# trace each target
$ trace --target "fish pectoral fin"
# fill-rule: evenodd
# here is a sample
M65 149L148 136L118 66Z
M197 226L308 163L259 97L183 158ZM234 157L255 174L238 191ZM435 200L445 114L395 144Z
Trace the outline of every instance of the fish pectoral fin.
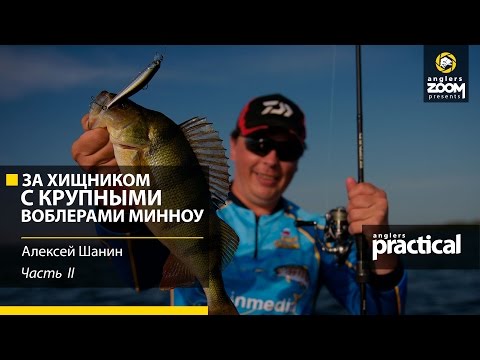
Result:
M220 219L219 220L219 232L221 240L221 264L222 270L230 263L238 247L239 242L239 238L237 234L227 223Z
M132 172L134 169L134 167L140 167L142 164L142 156L143 152L141 148L126 148L119 145L114 145L114 152L116 160L120 164L128 164L128 166L123 166L120 168L125 168L127 172Z
M178 287L186 287L193 286L196 280L195 276L194 276L180 260L172 254L170 254L165 263L163 268L163 272L162 279L160 283L160 290L167 290L172 289Z

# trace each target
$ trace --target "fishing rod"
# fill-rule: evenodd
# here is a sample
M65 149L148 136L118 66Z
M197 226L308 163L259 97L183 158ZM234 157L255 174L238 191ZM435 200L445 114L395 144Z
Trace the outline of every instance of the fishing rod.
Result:
M338 207L331 210L325 215L326 221L324 228L324 235L323 240L319 235L316 221L296 221L296 226L313 226L315 229L315 238L320 244L323 251L334 254L339 265L344 264L349 254L353 244L353 240L348 231L348 215L345 207ZM364 182L363 125L362 95L361 72L361 50L360 45L356 45L356 54L357 106L357 144L358 166L358 183ZM367 258L368 254L367 242L363 234L358 234L354 236L357 249L357 276L356 280L360 288L360 315L367 315L366 298L366 285L368 281L369 273L369 262Z
M356 83L357 105L357 143L358 183L364 182L364 150L363 127L362 93L361 64L361 46L356 44ZM367 242L363 234L356 234L355 239L357 250L357 281L360 287L360 315L367 315L366 300L366 285L368 281L369 274L367 254Z

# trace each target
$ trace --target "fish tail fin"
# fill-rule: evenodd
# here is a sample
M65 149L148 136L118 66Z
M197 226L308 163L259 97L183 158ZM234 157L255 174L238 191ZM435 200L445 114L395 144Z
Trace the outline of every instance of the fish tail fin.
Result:
M223 270L231 261L238 247L239 242L239 238L236 232L226 222L219 218L218 219L218 235L221 240L220 244L221 262L221 269Z
M208 311L208 315L239 315L238 311L232 301L228 296L225 291L221 277L216 277L217 280L215 284L211 282L209 287L203 288L207 299Z
M168 290L177 287L186 287L191 286L195 283L196 279L194 275L191 272L177 257L172 254L170 254L165 263L163 268L163 272L162 279L160 283L160 290Z

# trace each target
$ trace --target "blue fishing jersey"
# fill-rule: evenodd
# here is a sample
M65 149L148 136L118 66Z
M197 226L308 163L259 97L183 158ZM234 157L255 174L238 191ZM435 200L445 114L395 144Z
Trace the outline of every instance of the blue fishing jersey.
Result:
M240 239L238 248L232 260L222 272L226 290L240 314L266 314L270 315L293 314L305 315L314 313L317 296L321 288L326 288L350 314L360 314L360 288L356 280L356 249L354 244L345 262L339 265L334 254L324 251L319 241L324 235L323 231L326 221L325 216L308 213L292 202L282 198L276 209L272 214L256 217L253 211L247 208L231 194L227 204L217 211L218 216L231 226L236 232ZM167 249L157 240L128 241L109 241L110 246L121 247L130 254L127 258L133 260L128 264L119 264L118 268L130 285L138 290L158 286L162 276L162 267L169 253ZM407 272L400 266L391 273L383 276L370 274L370 280L367 286L367 314L403 314L405 310L405 302L407 290ZM172 305L206 305L206 298L202 288L198 287L174 289L171 297ZM97 232L101 235L152 235L144 224L119 224L114 228L105 224L97 224ZM296 220L316 222L316 226L297 226Z
M273 214L256 217L253 211L243 206L239 200L232 196L226 205L216 213L235 230L240 239L239 246L231 263L227 265L223 273L226 290L240 314L313 314L318 291L324 286L351 314L360 314L360 288L356 280L356 249L354 244L344 264L339 265L334 254L323 251L318 239L323 239L323 231L326 221L324 215L310 214L286 199L281 200L280 205ZM390 274L382 276L370 274L371 280L367 287L367 314L404 314L407 285L407 275L401 266ZM179 288L174 290L173 299L174 305L206 305L206 298L201 288ZM317 226L296 226L296 220L315 221Z

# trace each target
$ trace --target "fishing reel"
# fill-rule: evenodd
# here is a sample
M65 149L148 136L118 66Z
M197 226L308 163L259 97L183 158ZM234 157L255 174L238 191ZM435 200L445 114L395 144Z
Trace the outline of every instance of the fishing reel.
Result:
M338 207L331 210L325 215L326 219L326 224L324 228L324 234L323 239L320 238L316 221L306 221L298 220L295 222L297 227L308 226L313 226L315 229L315 241L320 244L322 250L326 252L335 254L338 265L344 264L351 250L354 240L348 232L347 210L343 207Z
M347 210L343 207L338 207L331 210L325 215L326 219L326 224L324 228L324 238L320 242L323 251L334 254L336 255L338 264L343 264L348 256L350 252L354 240L348 231Z

